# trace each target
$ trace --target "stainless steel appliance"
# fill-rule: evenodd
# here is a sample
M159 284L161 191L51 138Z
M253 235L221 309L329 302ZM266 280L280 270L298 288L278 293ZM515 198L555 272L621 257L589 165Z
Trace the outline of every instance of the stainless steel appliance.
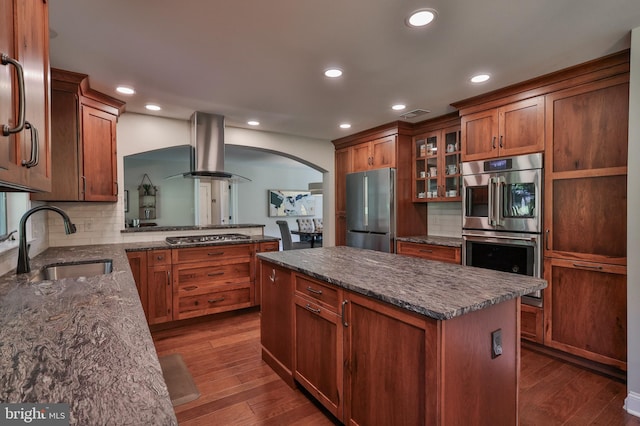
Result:
M395 169L386 168L374 170L347 174L346 179L346 190L347 208L346 217L347 231L346 242L348 246L387 252L394 252L395 228Z
M187 236L167 237L166 242L171 245L192 244L208 244L210 243L221 242L243 240L248 240L252 237L242 234L232 233L230 234L217 234L209 235Z
M543 160L542 153L462 163L463 182L462 202L463 208L463 224L462 228L463 244L462 259L464 265L473 266L538 277L542 277L542 246L541 241L543 185ZM538 291L522 298L523 303L542 307L542 293Z

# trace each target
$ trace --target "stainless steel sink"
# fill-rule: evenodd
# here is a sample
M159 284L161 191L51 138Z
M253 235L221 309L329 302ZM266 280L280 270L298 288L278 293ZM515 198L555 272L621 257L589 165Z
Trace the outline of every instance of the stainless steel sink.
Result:
M33 282L48 280L57 280L65 278L75 278L101 275L111 273L113 268L113 264L112 259L95 260L60 263L43 266L40 270L31 280Z

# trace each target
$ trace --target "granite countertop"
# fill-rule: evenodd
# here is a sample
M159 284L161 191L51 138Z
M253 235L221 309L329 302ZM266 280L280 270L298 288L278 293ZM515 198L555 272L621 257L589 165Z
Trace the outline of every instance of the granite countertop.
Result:
M428 244L444 246L461 248L463 243L463 239L454 237L433 236L429 235L419 235L417 236L396 237L396 241L412 242L413 243Z
M407 310L439 320L446 320L548 287L546 281L541 279L509 273L415 258L411 257L341 246L266 253L259 253L258 257L357 293L377 299Z
M214 241L191 243L170 244L163 240L162 241L140 242L136 242L124 244L126 247L126 251L137 251L163 249L173 249L197 247L224 245L232 245L263 242L278 241L281 239L280 238L268 236L250 236L250 238L246 239L222 241Z
M125 251L131 244L50 248L31 260L32 271L36 271L43 266L52 263L109 258L113 260L113 272L107 275L33 283L28 282L30 274L17 275L10 273L0 277L0 401L7 403L23 402L38 403L67 403L70 407L70 424L85 425L173 425L177 423L153 343L132 276Z

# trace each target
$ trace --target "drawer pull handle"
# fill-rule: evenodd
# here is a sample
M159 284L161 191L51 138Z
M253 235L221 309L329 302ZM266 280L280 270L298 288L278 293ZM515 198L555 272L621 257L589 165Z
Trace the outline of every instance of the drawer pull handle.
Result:
M598 265L587 265L583 264L573 263L573 266L578 268L582 268L598 270L602 270L603 268L602 266Z
M319 309L315 309L309 304L308 303L305 307L307 310L316 314L320 314L321 312L321 310Z
M433 253L433 250L425 249L420 249L420 252L427 253Z
M10 128L7 124L2 124L2 136L8 136L22 131L25 125L25 92L24 71L22 65L16 60L4 53L0 53L0 63L3 65L11 65L15 68L18 86L18 117L16 121L16 125L14 128Z
M322 290L318 290L311 288L313 287L308 286L307 289L307 291L318 295L322 295Z
M219 271L217 272L213 272L206 274L210 277L224 275L225 272L223 271Z
M348 303L348 300L343 300L341 307L341 313L343 325L344 327L348 327L349 325L346 319L345 314L345 308Z
M224 252L210 252L206 254L209 256L219 256L224 254Z
M208 303L213 303L220 302L225 300L225 297L223 296L215 299L210 299L209 298Z

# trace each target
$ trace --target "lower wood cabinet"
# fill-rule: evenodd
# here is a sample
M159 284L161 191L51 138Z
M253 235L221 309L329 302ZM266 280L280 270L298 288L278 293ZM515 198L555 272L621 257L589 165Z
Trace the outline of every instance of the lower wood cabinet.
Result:
M525 304L521 304L521 338L527 340L542 344L544 341L544 326L543 309L541 308Z
M166 264L158 264L148 267L147 276L148 310L148 323L151 325L167 322L173 320L172 307L172 292L171 263ZM153 252L149 252L149 255L153 255Z
M303 387L342 422L348 425L390 425L394 424L431 425L469 424L470 419L482 419L481 424L517 424L518 362L520 348L519 331L520 299L514 299L448 320L441 321L404 310L369 297L363 296L272 263L262 259L260 277L262 284L261 338L263 359L292 387L297 384ZM502 336L502 355L492 358L492 333L499 330Z
M289 269L264 261L260 261L260 284L262 288L260 325L261 333L262 359L272 368L291 386L294 387L293 376L293 290L292 273Z
M397 241L396 246L396 252L397 254L445 262L457 264L461 264L461 248L459 247L444 246L440 245L417 243L401 241Z
M143 309L146 318L148 319L147 272L147 251L132 251L127 253L129 263Z
M256 244L256 253L279 251L279 241L268 241L264 242ZM261 288L258 277L254 281L254 296L252 302L253 305L260 305L261 301ZM259 261L257 256L254 256L254 268L256 276L259 272Z
M546 258L545 263L545 278L548 282L548 286L545 290L544 320L545 324L545 345L594 361L624 370L627 370L627 308L626 267L573 260Z
M172 249L173 295L173 319L178 320L236 309L248 307L252 305L254 282L254 248L253 244L242 244L238 245L227 245Z

